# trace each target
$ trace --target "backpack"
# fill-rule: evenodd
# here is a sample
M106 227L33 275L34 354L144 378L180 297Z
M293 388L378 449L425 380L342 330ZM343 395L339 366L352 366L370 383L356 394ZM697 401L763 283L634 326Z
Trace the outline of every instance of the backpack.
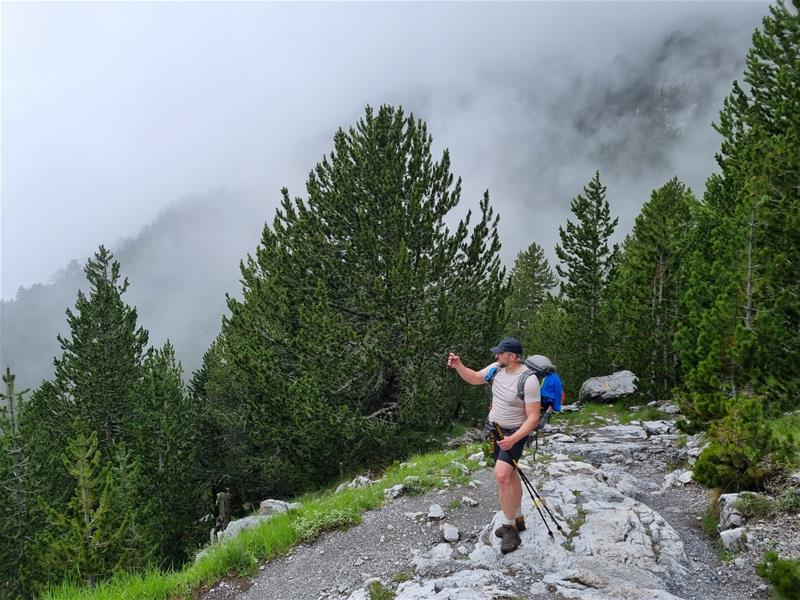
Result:
M540 393L542 401L542 417L536 430L544 427L549 417L550 408L556 412L561 412L561 404L565 397L562 382L555 366L550 359L542 355L530 355L523 363L526 368L520 376L517 386L517 397L524 402L524 389L526 381L532 374L538 377L540 385ZM487 383L491 385L496 373L501 367L492 367L485 377Z

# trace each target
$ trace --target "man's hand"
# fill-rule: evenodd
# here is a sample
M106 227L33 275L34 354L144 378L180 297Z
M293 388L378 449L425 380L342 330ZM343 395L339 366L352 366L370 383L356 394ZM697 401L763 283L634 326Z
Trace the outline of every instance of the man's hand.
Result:
M499 447L504 451L508 451L514 446L516 442L511 439L511 436L506 436L496 442Z
M450 352L448 358L448 366L451 368L457 369L460 364L461 366L461 360L459 356L454 353Z

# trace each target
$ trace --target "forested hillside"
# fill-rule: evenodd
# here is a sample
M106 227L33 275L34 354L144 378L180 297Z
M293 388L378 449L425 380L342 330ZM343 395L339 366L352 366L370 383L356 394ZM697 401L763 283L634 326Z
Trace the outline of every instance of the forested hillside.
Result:
M67 579L91 586L119 571L181 566L208 537L217 492L230 491L238 514L265 497L290 497L316 488L359 468L386 465L428 445L432 435L459 423L480 423L487 412L485 390L467 388L445 368L447 351L458 352L471 367L489 363L487 349L505 334L519 335L528 353L547 354L558 365L571 400L585 378L625 368L638 374L641 394L649 399L678 399L686 432L707 431L711 442L695 465L695 480L723 490L768 488L798 462L797 440L780 428L781 419L800 405L800 20L797 2L775 4L754 35L743 82L734 83L715 125L722 138L718 173L710 176L704 190L693 192L677 177L657 183L622 245L615 245L614 189L606 189L600 171L586 173L584 190L575 190L569 220L559 224L558 264L550 265L534 236L508 274L500 263L499 216L487 190L473 215L461 208L461 180L452 172L449 151L435 156L426 123L397 106L369 107L353 126L336 131L330 153L311 169L302 197L283 189L281 206L250 246L240 269L240 289L230 288L215 337L187 386L172 341L153 343L131 299L137 286L128 265L174 259L169 255L115 256L103 245L83 267L82 291L63 284L67 323L56 340L54 374L28 393L6 372L2 398L8 406L0 422L0 481L7 495L0 507L2 598L25 598ZM74 282L75 268L63 280Z

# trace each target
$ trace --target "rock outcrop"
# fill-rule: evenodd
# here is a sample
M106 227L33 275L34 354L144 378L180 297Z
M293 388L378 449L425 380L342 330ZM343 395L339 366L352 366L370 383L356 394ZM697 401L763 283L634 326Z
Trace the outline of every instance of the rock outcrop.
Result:
M636 382L637 378L631 371L626 370L617 372L611 375L591 378L583 382L579 392L579 402L594 401L611 402L619 398L633 394L636 390Z
M621 492L603 471L585 462L575 461L564 455L551 455L546 464L536 465L530 472L531 481L561 527L560 532L548 514L544 513L554 538L550 539L541 518L530 497L526 495L522 506L529 527L521 533L522 545L513 553L502 555L499 551L500 540L492 533L500 523L498 514L485 528L467 555L447 543L441 543L428 550L415 551L412 563L418 577L397 586L396 600L414 600L423 598L488 600L508 596L532 597L538 594L555 593L564 598L600 600L646 598L669 600L677 598L667 591L667 581L687 576L689 562L680 537L657 512ZM350 600L369 599L367 588L361 588L350 595ZM461 549L471 547L463 543Z

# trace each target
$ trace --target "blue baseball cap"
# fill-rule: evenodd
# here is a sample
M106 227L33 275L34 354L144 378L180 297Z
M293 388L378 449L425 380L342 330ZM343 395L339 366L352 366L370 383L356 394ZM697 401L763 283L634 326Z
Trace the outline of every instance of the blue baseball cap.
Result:
M491 354L497 354L503 352L511 352L520 356L523 354L522 344L518 339L511 337L504 337L498 344L498 345L490 349Z

